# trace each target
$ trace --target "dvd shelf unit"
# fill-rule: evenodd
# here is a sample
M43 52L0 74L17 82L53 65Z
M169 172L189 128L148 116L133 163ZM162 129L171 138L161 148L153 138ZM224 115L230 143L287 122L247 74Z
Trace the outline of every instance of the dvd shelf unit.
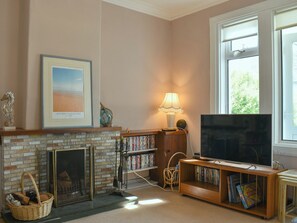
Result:
M193 159L184 159L180 161L180 186L179 191L180 193L226 207L258 216L268 219L273 217L277 213L276 198L276 177L279 170L273 170L272 168L260 167L258 166L249 168L249 165L241 164L233 164L225 162L206 161ZM245 193L242 194L240 199L238 191L243 190L249 190L249 195L252 194L257 200L257 202L245 204L245 198L249 199L251 197L244 196Z
M156 146L155 141L155 137L158 132L159 131L135 131L131 132L125 132L121 133L121 136L124 137L125 143L127 143L127 172L129 173L148 170L155 169L158 167L155 164L155 153L157 149Z

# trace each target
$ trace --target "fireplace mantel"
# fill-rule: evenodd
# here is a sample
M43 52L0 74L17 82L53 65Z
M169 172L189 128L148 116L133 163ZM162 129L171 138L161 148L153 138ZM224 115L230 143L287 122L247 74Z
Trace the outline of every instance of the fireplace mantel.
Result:
M107 132L114 131L120 131L123 129L120 127L100 127L96 128L66 128L38 129L27 130L23 129L18 129L11 131L5 131L1 129L0 130L0 136L9 136L28 135L37 135L56 134L75 133L89 133L104 132L109 131Z

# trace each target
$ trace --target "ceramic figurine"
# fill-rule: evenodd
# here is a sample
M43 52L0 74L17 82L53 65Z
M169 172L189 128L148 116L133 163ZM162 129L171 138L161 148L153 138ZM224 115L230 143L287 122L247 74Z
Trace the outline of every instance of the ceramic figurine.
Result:
M11 91L9 91L5 93L1 99L2 102L3 100L3 103L1 107L4 118L4 128L15 128L14 111L14 105L15 97L13 92Z

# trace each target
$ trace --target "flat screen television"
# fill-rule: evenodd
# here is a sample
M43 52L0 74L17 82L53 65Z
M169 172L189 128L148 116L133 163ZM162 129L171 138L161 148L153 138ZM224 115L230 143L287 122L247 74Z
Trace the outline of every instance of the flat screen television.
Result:
M258 165L271 166L272 164L272 124L271 115L265 114L245 115L226 115L222 114L218 115L211 115L201 115L201 158L215 160L220 160Z

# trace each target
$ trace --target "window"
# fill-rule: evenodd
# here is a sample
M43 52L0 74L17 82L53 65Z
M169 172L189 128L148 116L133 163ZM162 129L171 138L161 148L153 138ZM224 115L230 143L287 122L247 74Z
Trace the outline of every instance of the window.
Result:
M221 59L221 85L225 92L221 92L221 102L222 104L221 113L240 114L252 114L259 113L259 65L258 42L258 22L257 18L250 18L238 21L223 25L221 31L222 32L221 39L221 47L223 53Z
M276 29L278 30L280 36L278 44L281 46L281 77L282 83L281 90L282 94L281 101L282 107L281 105L282 117L281 121L282 123L282 140L297 140L297 15L297 9L291 9L283 11L276 14L275 18L276 20Z
M273 131L274 139L273 144L274 154L291 155L297 156L297 4L296 0L269 0L241 9L211 18L210 21L210 70L211 74L210 79L210 113L255 113L272 114L273 118ZM243 32L241 29L248 28Z

